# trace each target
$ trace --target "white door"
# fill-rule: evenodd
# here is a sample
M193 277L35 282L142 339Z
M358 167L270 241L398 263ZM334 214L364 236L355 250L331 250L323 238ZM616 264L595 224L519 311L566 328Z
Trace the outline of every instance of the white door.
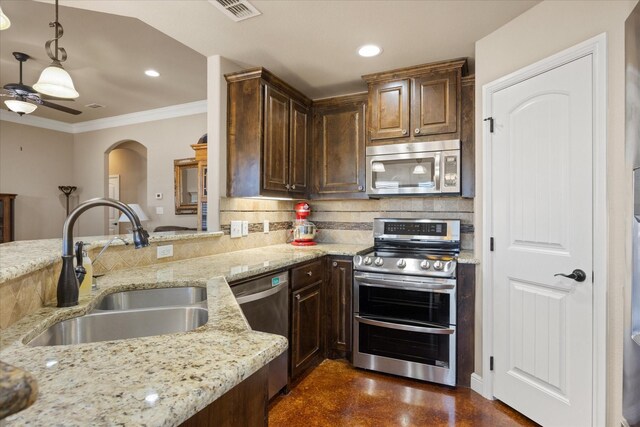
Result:
M120 215L119 211L113 208L108 208L109 213L108 218L108 227L109 235L115 235L119 233L118 219ZM109 175L108 197L115 200L119 200L120 184L120 180L119 175Z
M592 426L592 276L593 226L592 169L593 121L592 56L586 56L493 93L491 115L494 120L494 132L491 136L491 175L492 234L494 238L493 271L494 396L544 426ZM555 275L571 273L575 268L584 271L587 278L582 282Z

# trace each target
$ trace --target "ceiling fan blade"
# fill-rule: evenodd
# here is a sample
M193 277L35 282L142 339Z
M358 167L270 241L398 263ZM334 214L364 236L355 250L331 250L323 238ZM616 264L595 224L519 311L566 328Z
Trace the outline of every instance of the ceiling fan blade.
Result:
M12 93L0 93L0 97L5 97L16 98L16 95Z
M64 98L46 95L42 94L38 94L39 97L44 100L61 101L68 101L75 102L75 99L68 98Z
M42 100L38 103L40 104L47 107L63 112L75 115L79 115L83 112L77 110L60 105L46 101L47 100Z

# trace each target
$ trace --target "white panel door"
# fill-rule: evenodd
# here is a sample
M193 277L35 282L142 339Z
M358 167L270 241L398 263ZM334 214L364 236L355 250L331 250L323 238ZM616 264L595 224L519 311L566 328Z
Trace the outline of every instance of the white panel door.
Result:
M590 426L592 422L592 230L593 226L592 211L592 57L586 56L494 93L492 100L492 115L495 127L492 136L492 235L494 239L493 265L494 349L494 396L544 426ZM583 282L555 275L561 273L570 274L576 268L587 273Z
M108 218L108 227L109 235L114 235L119 234L119 230L118 221L120 215L119 211L113 208L108 208L109 213ZM119 175L109 175L108 197L115 200L119 200L120 182Z

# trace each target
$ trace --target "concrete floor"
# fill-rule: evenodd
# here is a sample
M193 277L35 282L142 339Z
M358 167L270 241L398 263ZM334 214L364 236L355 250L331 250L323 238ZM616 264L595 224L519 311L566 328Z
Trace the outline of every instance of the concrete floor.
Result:
M351 427L416 426L537 426L533 422L500 402L487 400L469 389L463 388L452 389L447 387L356 369L343 360L326 360L288 394L280 397L271 403L269 414L269 427L330 427L347 426Z

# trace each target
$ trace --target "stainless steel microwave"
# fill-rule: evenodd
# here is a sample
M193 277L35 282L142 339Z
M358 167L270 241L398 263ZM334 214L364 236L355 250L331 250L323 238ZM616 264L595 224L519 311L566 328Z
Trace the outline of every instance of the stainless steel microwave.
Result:
M381 196L404 195L451 194L460 193L460 140L441 141L383 145L367 147L366 154L367 193L372 197Z

